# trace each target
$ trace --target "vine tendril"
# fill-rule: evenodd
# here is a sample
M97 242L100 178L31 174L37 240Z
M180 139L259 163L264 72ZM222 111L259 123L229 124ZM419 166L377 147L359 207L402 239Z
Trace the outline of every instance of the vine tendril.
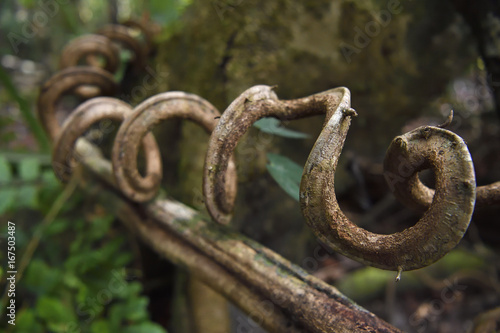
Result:
M116 99L107 97L97 97L83 103L76 108L65 121L61 132L56 141L53 153L53 165L55 173L61 181L66 182L70 179L73 167L74 150L77 140L94 124L102 120L108 120L123 121L128 113L132 113L132 108L128 104ZM142 141L142 143L146 156L146 160L148 164L148 176L142 182L156 182L156 174L161 171L160 156L159 149L152 134L147 134ZM83 158L81 157L76 160Z
M207 200L207 205L218 204L217 198L224 198L225 172L228 160L239 139L254 122L263 117L272 116L281 119L294 119L316 114L326 114L325 123L305 165L300 190L300 201L304 217L316 236L333 249L353 259L379 268L398 271L415 269L428 265L437 260L454 247L462 237L471 219L475 197L475 178L471 159L465 144L458 136L449 131L435 127L424 127L396 138L388 152L388 173L398 158L423 161L420 166L429 166L435 169L438 179L436 196L430 208L415 226L391 235L382 235L371 233L349 221L338 206L334 189L334 176L338 160L349 128L351 117L357 114L350 107L350 94L347 88L338 88L297 100L279 101L270 86L257 86L248 90L235 100L223 114L218 125L212 134L206 159L207 197L216 197L215 203ZM208 211L216 211L219 215L212 215L218 222L227 223L231 216L220 214L217 206ZM402 153L397 157L393 156L392 151ZM405 183L401 181L398 188L404 187ZM421 169L413 169L414 174Z
M76 89L85 86L92 86L96 87L101 95L113 95L117 88L117 85L113 78L112 74L103 69L94 67L84 66L77 66L64 69L58 72L45 83L42 87L37 102L37 108L38 116L44 128L53 142L55 140L60 131L60 124L56 116L56 104L63 96L75 93Z
M77 66L83 58L87 63L87 65L94 67L102 67L96 60L96 55L101 55L106 62L102 68L111 73L115 73L119 65L119 49L112 43L110 39L104 36L91 34L76 38L66 45L61 53L60 66L62 68Z
M133 61L134 66L137 70L142 68L145 66L146 58L148 50L148 46L142 43L131 35L128 27L121 25L109 24L98 30L98 34L102 35L130 50L134 56Z
M113 167L115 176L119 187L130 199L141 202L149 200L155 196L159 188L161 176L161 168L157 169L155 173L147 172L152 182L146 182L140 176L137 166L138 144L141 138L160 122L173 117L188 119L198 124L210 134L217 123L216 119L220 114L215 107L205 100L195 95L182 92L167 92L151 97L137 106L134 110L125 120L118 132L112 154ZM226 189L230 193L236 192L236 175L233 161L230 173L231 181ZM234 202L229 202L230 207Z
M134 52L135 66L144 65L145 56L151 49L149 31L134 22L128 24L142 31L144 44L133 38L128 27L110 25L100 30L106 37L90 35L79 38L64 49L61 64L64 68L43 85L38 101L38 115L44 127L54 142L53 165L57 175L63 182L69 179L75 157L73 151L78 140L93 124L103 119L122 121L113 146L111 159L117 186L129 199L140 202L151 200L158 192L162 176L161 153L150 130L164 120L176 117L194 121L210 134L203 175L203 190L207 210L215 221L226 225L230 222L237 190L237 178L233 152L238 142L253 123L264 117L292 120L315 115L325 115L325 122L305 165L300 188L300 205L306 221L318 238L333 249L353 259L375 267L397 271L399 279L402 271L424 267L436 261L457 245L465 232L471 219L476 198L475 176L471 157L463 140L454 133L439 127L424 126L395 138L386 153L384 174L389 186L396 196L406 204L426 211L416 224L400 232L388 235L375 234L357 226L344 215L337 202L334 185L334 175L352 118L358 115L350 104L350 91L346 88L340 87L299 99L280 100L271 86L260 85L250 88L233 101L222 115L212 104L198 96L182 92L165 92L149 98L134 108L115 98L99 97L88 100L75 109L61 126L56 116L56 104L64 95L75 94L85 98L111 94L118 88L110 71L116 68L117 54L116 48L109 40L117 41ZM477 188L477 205L500 204L500 182ZM436 177L436 190L429 189L418 180L418 172L428 168L434 170ZM137 165L137 158L141 143L145 153L146 165L145 176L140 175ZM92 57L99 53L106 61L104 68ZM91 66L76 66L83 59ZM451 123L451 117L441 127Z
M222 115L216 128L211 136L207 152L204 173L204 190L207 208L214 220L223 224L229 223L231 216L230 211L225 203L235 199L228 198L228 194L225 190L227 179L227 172L229 158L241 137L255 121L265 117L275 117L282 120L291 120L326 113L340 105L345 106L345 112L351 116L356 115L355 111L345 104L350 95L348 88L338 88L300 99L287 101L279 100L274 92L273 87L261 85L252 87L243 93L234 101L230 105Z

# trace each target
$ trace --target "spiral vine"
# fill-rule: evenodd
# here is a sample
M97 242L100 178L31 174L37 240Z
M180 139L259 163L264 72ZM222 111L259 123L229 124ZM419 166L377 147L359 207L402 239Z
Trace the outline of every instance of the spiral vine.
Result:
M351 97L348 88L340 87L299 99L280 100L271 86L260 85L250 88L237 97L222 114L209 102L198 96L182 92L165 92L149 98L135 107L109 96L116 92L118 85L113 76L119 61L117 44L133 53L133 67L138 68L145 66L146 58L153 48L151 33L141 24L129 20L125 25L109 25L100 30L100 35L88 35L76 39L63 50L60 71L43 85L38 101L38 115L44 127L54 143L53 164L55 172L62 181L68 181L75 161L74 148L81 136L96 122L106 119L122 122L113 146L111 159L117 187L131 200L141 202L153 199L158 192L162 176L161 155L151 129L160 122L174 117L191 120L201 126L210 136L205 162L203 190L207 210L215 221L224 224L230 223L236 195L237 183L234 150L239 140L254 122L265 117L290 120L317 115L325 115L324 126L306 162L300 188L300 204L307 223L319 239L335 250L360 262L383 269L399 271L417 269L435 262L457 245L469 225L476 200L478 205L500 204L500 182L476 188L475 175L470 154L464 141L454 133L442 128L429 126L421 127L394 139L386 154L384 174L392 191L403 203L426 211L413 227L391 235L375 234L357 226L346 217L339 206L335 194L334 179L337 163L353 117L358 115L351 107ZM76 108L63 123L56 116L56 105L63 97L73 94L87 100ZM428 168L436 173L436 190L429 189L418 180L418 172ZM138 170L137 159L141 144L145 153L146 167L144 177ZM140 39L131 33L131 28L143 31Z

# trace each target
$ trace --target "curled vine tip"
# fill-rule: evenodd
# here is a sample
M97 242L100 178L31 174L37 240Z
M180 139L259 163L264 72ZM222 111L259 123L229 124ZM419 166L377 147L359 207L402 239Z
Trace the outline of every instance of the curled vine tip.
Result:
M146 58L148 50L146 45L143 45L140 41L133 37L131 32L129 28L125 26L121 25L113 24L109 24L99 29L98 33L108 38L113 41L121 44L125 48L131 51L133 56L132 62L136 69L138 70L144 67L146 62Z
M406 151L407 141L402 136L395 139L392 144L386 155L387 165L384 174L391 190L404 204L413 208L419 211L426 211L432 204L435 194L435 190L422 183L418 177L417 172L429 167L429 163L424 163L425 161L421 158L416 158L408 159L403 156L395 156L394 154L397 150ZM486 207L496 205L500 205L500 182L496 182L488 185L478 186L476 190L475 207ZM433 146L437 153L436 158L439 159L448 155L463 143L452 143L457 139L452 139L451 143L445 143L441 146ZM459 137L449 131L438 127L427 126L414 130L425 139L429 134L440 130L440 135L446 134L449 138ZM470 155L451 157L442 165L453 171L461 163L465 164L472 163ZM447 126L447 124L453 116L453 111L451 111L447 121L439 127ZM431 147L425 143L424 146Z
M454 111L452 110L450 110L450 112L446 120L441 124L436 127L440 128L448 128L450 126L453 119Z
M207 101L198 96L182 92L166 92L151 97L140 104L128 115L120 127L112 151L112 161L115 177L119 188L129 199L139 202L148 201L156 195L159 188L162 175L161 171L161 156L157 153L154 159L147 160L147 164L149 179L142 177L138 170L137 161L141 141L157 124L168 119L179 118L191 120L201 126L207 133L211 133L217 122L216 117L220 115L217 109ZM228 176L227 189L229 193L235 192L237 182L235 168L231 168L230 175ZM226 202L228 209L232 209L233 202L231 199ZM231 159L230 164L235 165ZM230 198L235 198L231 194Z
M430 207L415 225L400 232L387 235L376 234L359 227L348 219L341 210L336 199L333 181L337 164L348 129L344 117L332 116L325 125L306 163L301 184L301 207L307 222L320 240L335 250L353 259L372 266L393 271L412 270L427 266L435 262L456 246L468 227L473 211L475 199L475 177L471 157L463 140L451 131L429 126L419 128L396 138L388 150L384 164L385 174L390 186L398 197L409 197L408 191L414 190L413 181L419 171L431 167L436 175L436 193Z
M272 117L282 120L291 120L315 115L326 114L327 118L333 117L334 110L341 109L345 112L339 116L345 123L349 123L351 117L342 115L354 115L355 111L350 108L350 93L348 89L343 87L333 89L307 97L291 100L280 100L271 86L260 85L249 88L233 101L222 115L210 138L209 145L206 156L204 172L204 192L207 209L214 220L222 224L228 224L231 218L231 213L225 202L234 200L235 191L229 192L227 188L230 170L229 158L232 154L239 140L257 120L266 117Z
M397 273L397 275L395 279L395 282L399 282L401 279L402 274L403 270L402 267L399 267Z
M357 111L356 113L355 109L351 108L348 108L344 110L344 114L347 116L356 117L358 116Z
M53 168L58 178L64 182L68 182L71 176L75 162L77 162L86 156L81 156L84 152L83 148L79 150L79 155L74 154L78 139L93 125L103 120L112 120L121 122L128 114L132 112L132 108L127 104L117 99L106 97L97 97L83 103L76 108L65 121L55 143L53 153ZM141 142L145 152L145 157L149 167L148 171L150 176L161 171L161 166L157 160L160 154L159 149L151 133L145 136ZM108 132L112 131L113 125L103 126L101 122L101 131ZM147 179L142 181L154 182L154 179Z
M60 64L61 68L66 68L79 65L78 64L84 60L87 66L100 67L111 73L115 73L119 66L119 56L120 52L118 48L108 37L92 34L79 37L73 40L66 45L61 53ZM99 56L105 61L104 65L100 62Z
M63 69L46 81L42 87L37 102L37 111L39 119L46 132L48 133L52 141L56 139L61 129L61 126L56 115L56 105L65 95L78 94L79 88L90 87L94 87L101 95L111 95L116 91L117 85L112 74L101 68L86 66L75 66Z

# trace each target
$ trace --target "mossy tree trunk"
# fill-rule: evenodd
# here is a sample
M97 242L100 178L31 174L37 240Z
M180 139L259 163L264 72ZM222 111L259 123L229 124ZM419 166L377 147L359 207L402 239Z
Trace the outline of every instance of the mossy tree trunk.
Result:
M402 126L414 117L436 113L430 106L444 91L448 83L477 57L467 27L450 2L421 1L373 0L356 1L340 0L332 1L318 0L305 2L286 0L267 1L216 0L212 1L194 1L184 15L182 26L169 40L160 46L157 62L168 69L168 89L192 92L205 98L223 111L235 97L248 88L257 84L276 85L279 98L296 98L344 85L351 90L353 106L360 116L354 121L345 148L380 161L392 137L401 133ZM240 185L235 221L243 231L293 260L299 261L305 257L303 250L308 238L298 204L284 195L268 175L265 168L265 152L272 151L286 155L300 163L304 161L323 123L320 117L287 124L312 135L309 140L295 140L267 137L257 130L250 132L238 148ZM200 172L204 156L203 136L195 133L198 129L191 125L182 125L189 126L180 145L191 149L181 149L182 172L178 177L193 180L186 183L192 194L202 185ZM339 191L350 180L340 175L335 181ZM247 225L249 220L262 222L257 225Z
M388 144L407 122L418 116L427 115L441 116L433 103L445 91L447 84L478 57L468 27L450 2L422 1L372 0L355 1L349 0L277 1L214 0L210 1L194 1L184 14L181 27L169 40L161 44L156 61L162 70L168 71L165 88L195 93L211 102L222 112L234 98L250 87L259 84L276 85L279 98L296 98L340 86L347 86L352 92L352 104L360 116L352 124L345 149L381 162ZM285 155L303 164L324 121L319 117L295 122L286 125L312 135L308 140L294 140L272 137L253 128L237 148L237 159L240 182L234 221L234 227L300 265L316 245L313 235L306 227L298 204L277 186L266 171L266 152L273 152ZM174 172L177 178L169 181L169 186L179 186L168 192L182 196L177 198L202 210L201 177L207 135L193 124L183 124L181 140L176 151L180 162ZM346 170L343 159L335 179L337 191L341 191L352 183Z

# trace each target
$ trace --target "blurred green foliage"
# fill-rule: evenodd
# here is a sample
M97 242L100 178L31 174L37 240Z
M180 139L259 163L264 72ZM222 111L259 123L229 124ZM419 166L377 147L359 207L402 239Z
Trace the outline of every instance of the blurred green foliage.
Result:
M478 254L466 249L454 249L439 261L432 265L415 271L403 272L401 279L398 283L398 287L399 291L410 290L424 290L429 284L427 280L440 281L442 280L457 283L458 276L464 276L468 272L474 273L487 268L487 261ZM382 296L386 291L387 286L393 283L396 276L395 272L383 270L368 266L357 270L347 275L338 281L335 285L340 291L355 301L361 302Z
M76 190L65 198L65 187L56 180L50 164L50 148L41 127L36 121L34 109L38 88L58 67L59 52L67 42L80 35L93 32L105 24L131 18L150 18L161 26L160 38L166 38L180 26L180 14L190 4L191 0L145 1L130 0L105 2L94 0L20 0L0 2L0 30L4 37L0 42L0 244L6 248L7 220L16 223L16 267L18 274L16 284L16 326L8 325L5 311L1 310L0 331L13 332L166 332L161 326L150 321L148 311L149 300L143 294L139 270L132 268L138 265L120 224L90 197ZM6 301L7 251L3 247L0 251L0 281L2 309ZM19 266L26 262L25 270Z
M4 156L0 157L0 178L3 183L0 189L0 196L10 199L2 204L2 220L16 222L16 268L20 276L20 264L37 233L42 233L40 244L31 258L22 279L16 282L16 300L17 310L15 326L5 324L7 316L2 316L1 325L5 327L5 332L143 332L164 332L163 328L149 320L147 308L149 300L141 295L142 285L137 281L126 281L131 275L132 252L127 246L123 234L115 224L115 219L82 193L77 191L66 201L59 215L54 219L45 224L39 223L51 209L54 199L63 191L63 186L58 183L50 169L45 170L38 159L27 154L14 167ZM0 256L2 267L6 267L7 253L2 249ZM7 238L7 224L2 222L2 237ZM6 272L2 270L0 280L5 283Z

